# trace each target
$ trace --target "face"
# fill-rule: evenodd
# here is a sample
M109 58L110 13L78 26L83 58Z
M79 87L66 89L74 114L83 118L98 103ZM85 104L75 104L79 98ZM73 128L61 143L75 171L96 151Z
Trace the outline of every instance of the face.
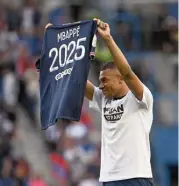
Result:
M102 91L104 95L104 96L109 97L113 97L117 96L119 92L121 87L122 81L120 74L118 71L119 70L113 69L107 69L105 70L100 72L100 76L99 79L100 83L99 87Z

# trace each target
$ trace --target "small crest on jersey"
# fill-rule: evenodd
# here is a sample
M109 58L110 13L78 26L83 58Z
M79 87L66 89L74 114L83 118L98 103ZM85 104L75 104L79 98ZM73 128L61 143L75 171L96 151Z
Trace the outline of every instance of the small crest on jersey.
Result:
M91 60L95 58L95 52L90 52L90 58Z

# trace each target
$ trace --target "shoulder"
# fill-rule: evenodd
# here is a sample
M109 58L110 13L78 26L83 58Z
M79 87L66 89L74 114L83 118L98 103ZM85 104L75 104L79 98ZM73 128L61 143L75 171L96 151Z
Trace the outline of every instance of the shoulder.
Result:
M135 99L135 102L143 108L147 109L147 110L153 107L153 97L152 93L149 88L145 85L143 83L143 95L142 100L138 100L132 92L130 91L129 95L134 101Z

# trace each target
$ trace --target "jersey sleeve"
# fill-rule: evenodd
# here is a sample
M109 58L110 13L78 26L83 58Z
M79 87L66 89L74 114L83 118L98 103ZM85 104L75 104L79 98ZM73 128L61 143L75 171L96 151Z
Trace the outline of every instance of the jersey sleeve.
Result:
M136 98L136 99L138 103L139 104L145 107L145 109L150 110L148 109L152 108L153 104L153 97L151 91L144 85L143 84L144 88L143 93L143 97L141 101Z
M40 70L40 57L35 63L35 66L38 73Z
M95 51L97 42L97 34L96 36L97 29L97 25L95 21L93 21L92 37L91 47L90 52L90 57L89 55L90 59L94 59L95 55Z
M96 86L94 92L93 96L92 101L89 102L89 107L101 112L102 104L102 91L97 87Z
M40 56L35 63L35 65L37 72L40 72L40 68L41 64L40 65L42 57L45 55L45 42L46 32L45 32L43 37L43 41L42 45L41 54Z

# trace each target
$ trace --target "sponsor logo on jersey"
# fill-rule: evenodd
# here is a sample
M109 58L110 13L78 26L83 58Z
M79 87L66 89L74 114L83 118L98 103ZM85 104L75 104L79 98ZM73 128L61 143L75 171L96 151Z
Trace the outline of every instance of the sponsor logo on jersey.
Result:
M70 75L73 69L73 67L71 68L66 69L55 76L55 78L57 81L64 77L66 75Z

